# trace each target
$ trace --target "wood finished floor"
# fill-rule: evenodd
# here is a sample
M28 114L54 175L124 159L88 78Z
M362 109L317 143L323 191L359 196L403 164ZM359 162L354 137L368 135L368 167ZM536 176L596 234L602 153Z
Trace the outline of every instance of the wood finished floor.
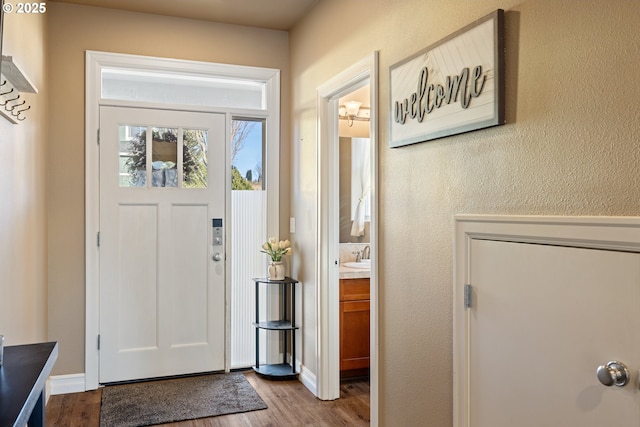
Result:
M168 424L163 424L178 427L256 427L312 426L317 427L351 426L368 426L370 405L368 380L352 380L341 383L341 398L334 401L320 401L300 381L271 381L259 377L253 372L249 371L244 373L247 379L267 405L269 409L238 414L234 414ZM51 396L47 405L46 414L48 427L99 427L101 394L101 389L87 392Z

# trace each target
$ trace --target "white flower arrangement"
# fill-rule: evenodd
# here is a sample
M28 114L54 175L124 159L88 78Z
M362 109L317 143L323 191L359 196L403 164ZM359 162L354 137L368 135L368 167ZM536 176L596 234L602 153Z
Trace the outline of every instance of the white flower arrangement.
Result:
M273 262L282 262L282 256L292 254L293 251L289 240L279 241L271 236L268 241L263 244L261 252L268 254Z

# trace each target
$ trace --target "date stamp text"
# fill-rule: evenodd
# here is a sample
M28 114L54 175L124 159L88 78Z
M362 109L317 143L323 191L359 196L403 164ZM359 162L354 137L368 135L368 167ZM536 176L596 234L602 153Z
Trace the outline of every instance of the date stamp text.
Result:
M20 3L11 3L7 2L2 4L2 12L9 14L13 13L20 14L42 14L46 13L46 2Z

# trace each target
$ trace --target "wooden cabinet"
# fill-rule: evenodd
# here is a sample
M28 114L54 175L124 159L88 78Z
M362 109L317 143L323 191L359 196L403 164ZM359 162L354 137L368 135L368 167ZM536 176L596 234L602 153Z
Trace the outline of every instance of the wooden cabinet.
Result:
M360 278L358 279L340 279L340 378L369 375L370 357L370 278Z

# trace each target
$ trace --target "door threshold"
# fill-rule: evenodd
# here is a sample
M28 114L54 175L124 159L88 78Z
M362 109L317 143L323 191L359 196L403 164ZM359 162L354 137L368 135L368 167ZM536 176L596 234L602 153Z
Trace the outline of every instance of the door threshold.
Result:
M225 373L224 369L217 371L212 371L193 373L174 375L146 378L129 380L103 383L100 383L100 386L111 386L129 384L149 382L166 380L193 377Z

